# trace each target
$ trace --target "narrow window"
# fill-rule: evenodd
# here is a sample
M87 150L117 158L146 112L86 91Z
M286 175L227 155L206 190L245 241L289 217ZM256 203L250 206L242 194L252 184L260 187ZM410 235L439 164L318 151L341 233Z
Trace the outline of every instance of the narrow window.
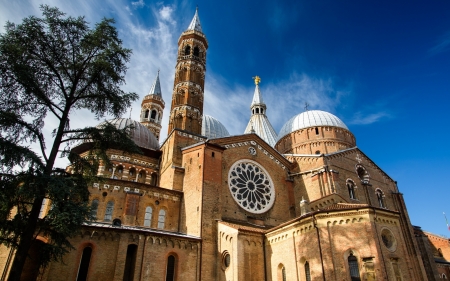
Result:
M309 262L306 262L305 265L305 275L306 281L311 281L311 277L310 270Z
M261 114L265 113L264 112L264 109L261 109Z
M348 181L347 184L349 195L350 199L356 199L355 192L355 190L354 183L350 181Z
M259 114L259 108L256 108L256 113Z
M215 152L212 152L212 157L215 157Z
M91 217L92 215L93 219L96 219L97 218L97 214L98 210L99 200L95 199L94 199L91 204Z
M286 270L284 266L282 269L282 281L286 281L287 280L286 277Z
M316 126L315 131L316 135L319 135L319 130Z
M151 176L151 185L156 186L157 184L157 176L154 172Z
M198 46L194 47L194 50L193 55L199 57L199 55L200 51L198 47L196 47Z
M165 210L161 209L159 213L158 222L158 228L163 229L164 229L165 225L165 217L166 213Z
M359 281L361 280L360 277L358 264L357 259L353 254L352 252L348 258L348 263L350 272L351 280L354 281Z
M385 208L385 205L383 195L381 191L382 190L377 190L376 195L377 195L377 199L379 204L379 207L384 208Z
M76 281L86 281L91 257L92 252L92 248L89 246L84 248L79 266L77 277Z
M186 46L184 51L184 55L190 55L191 49L192 48L188 45L189 46Z
M137 245L132 244L128 245L127 250L125 265L124 273L123 277L123 281L131 281L134 279L134 275L136 259L137 249Z
M117 169L118 173L121 174L123 173L123 167L121 166L120 165Z
M171 254L168 258L167 262L166 275L166 281L174 281L175 279L175 257L172 255Z
M114 203L113 201L109 201L107 204L104 218L104 221L110 221L112 220L112 216L114 208Z
M144 118L147 119L149 115L149 110L146 110L145 113Z
M157 114L156 110L152 110L151 115L151 119L155 119L156 117L156 112Z
M152 213L152 209L149 205L146 209L145 214L144 222L144 226L149 227L151 226Z

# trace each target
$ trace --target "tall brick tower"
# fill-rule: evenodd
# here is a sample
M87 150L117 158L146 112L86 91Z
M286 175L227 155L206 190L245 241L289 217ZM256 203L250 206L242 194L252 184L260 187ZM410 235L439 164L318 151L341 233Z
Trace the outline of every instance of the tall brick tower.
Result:
M158 141L159 141L161 127L161 123L165 106L165 103L162 97L160 82L159 77L159 69L158 73L149 93L143 98L141 105L141 115L140 119L141 123L151 131L155 136Z
M178 52L170 115L168 129L168 134L176 128L195 134L201 135L204 95L204 88L206 65L206 51L208 47L207 39L203 33L198 15L198 10L197 10L187 30L182 33L178 41Z

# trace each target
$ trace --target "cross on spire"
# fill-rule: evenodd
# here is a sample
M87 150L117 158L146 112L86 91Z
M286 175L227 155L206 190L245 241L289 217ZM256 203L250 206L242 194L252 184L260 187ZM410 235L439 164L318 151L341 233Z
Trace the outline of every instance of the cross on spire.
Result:
M307 111L309 106L309 105L306 101L305 103L304 110Z

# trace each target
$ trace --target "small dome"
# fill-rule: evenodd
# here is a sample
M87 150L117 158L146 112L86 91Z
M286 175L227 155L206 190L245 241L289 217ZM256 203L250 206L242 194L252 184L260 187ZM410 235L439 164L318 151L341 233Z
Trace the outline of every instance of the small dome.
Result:
M207 115L203 115L202 122L202 129L201 134L209 139L220 138L230 136L229 132L227 130L223 124L218 120L211 116Z
M147 128L139 122L128 118L118 118L105 121L113 125L118 129L123 129L132 125L134 128L131 134L132 139L136 145L142 148L152 149L154 150L159 149L159 145L158 141L152 132ZM98 125L105 124L103 122Z
M348 130L347 126L340 119L334 115L330 113L324 111L318 110L310 110L301 113L295 116L285 123L278 135L278 140L289 134L295 131L306 128L310 127L325 126L330 126L343 128Z

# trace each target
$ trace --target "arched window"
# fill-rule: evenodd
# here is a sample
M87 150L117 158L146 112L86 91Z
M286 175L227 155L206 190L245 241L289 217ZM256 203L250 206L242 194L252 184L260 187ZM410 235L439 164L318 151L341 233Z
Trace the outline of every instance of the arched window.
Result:
M146 208L144 220L144 226L149 227L151 226L152 214L152 207L149 206L147 207Z
M107 204L104 218L104 221L111 221L112 219L113 212L114 208L114 203L113 201L109 201Z
M144 118L147 119L149 115L149 111L148 109L145 111Z
M142 170L142 171L139 172L138 177L138 182L145 183L146 176L146 172Z
M198 47L196 47L198 46L194 47L194 51L193 55L199 57L200 51Z
M174 256L172 255L171 254L168 258L167 262L166 275L166 281L174 281L175 279L175 266L176 260Z
M356 199L355 190L355 185L353 181L351 180L347 180L347 186L349 194L350 199Z
M99 200L95 199L94 199L91 204L91 216L95 219L97 218L97 214L98 210Z
M311 281L310 267L309 262L305 262L305 277L306 279L304 280L308 281Z
M447 277L443 272L442 277L442 279L445 279L446 281Z
M91 257L92 253L92 248L89 246L88 246L83 249L83 251L82 256L80 262L76 281L86 281Z
M184 55L190 55L191 49L191 48L188 44L185 48L184 53Z
M384 197L384 196L381 190L378 189L376 192L377 200L380 208L385 208Z
M131 168L129 171L129 180L131 181L135 181L136 179L136 170L135 168Z
M256 108L256 113L259 114L259 108Z
M282 269L282 281L287 281L286 276L286 270L284 266Z
M123 279L123 281L133 281L134 279L134 275L135 267L137 252L137 245L131 244L127 246L127 250L126 257L124 272Z
M117 167L117 172L118 174L122 174L123 172L123 168L121 165Z
M165 225L165 217L166 213L165 210L161 209L159 212L158 221L158 228L163 229L164 229Z
M156 118L157 111L156 110L152 110L151 115L152 116L149 118L154 119Z
M354 253L350 253L350 255L348 258L348 263L350 272L351 280L354 281L360 281L361 279L360 280L359 268L357 258L352 254Z
M151 183L149 184L156 186L157 182L157 177L156 173L153 173L151 176Z
M360 164L357 164L356 169L357 174L359 178L363 184L369 184L370 180L370 176L366 169Z

